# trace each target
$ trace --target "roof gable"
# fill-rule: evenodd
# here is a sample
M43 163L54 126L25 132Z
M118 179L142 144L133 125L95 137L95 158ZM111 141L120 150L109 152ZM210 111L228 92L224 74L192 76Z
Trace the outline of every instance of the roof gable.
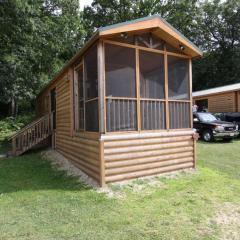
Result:
M152 29L153 34L154 34L173 46L178 49L180 44L185 47L184 53L192 57L202 57L202 52L199 48L176 29L166 21L158 15L154 15L152 16L146 17L134 20L116 24L104 27L98 29L99 36L101 37L112 35L123 32L135 32L133 31Z

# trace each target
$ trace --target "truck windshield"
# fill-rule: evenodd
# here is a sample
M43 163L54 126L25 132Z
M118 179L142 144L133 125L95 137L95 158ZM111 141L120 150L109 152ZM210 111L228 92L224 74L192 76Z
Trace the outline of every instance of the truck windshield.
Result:
M198 115L201 121L206 122L212 122L217 120L215 116L209 113L198 113Z

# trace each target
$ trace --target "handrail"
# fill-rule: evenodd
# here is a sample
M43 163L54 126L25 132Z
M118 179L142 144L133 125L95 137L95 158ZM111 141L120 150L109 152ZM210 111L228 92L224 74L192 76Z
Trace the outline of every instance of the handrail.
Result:
M19 130L14 134L7 139L9 140L13 139L13 138L27 130L27 129L32 127L34 125L38 123L44 119L50 117L48 116L52 115L52 114L53 113L47 114L39 118L28 124L21 129Z
M53 128L53 124L52 120L53 120L52 116L53 112L50 113L45 115L27 125L12 136L8 139L12 140L12 152L14 156L20 155L38 144L49 137L52 133Z

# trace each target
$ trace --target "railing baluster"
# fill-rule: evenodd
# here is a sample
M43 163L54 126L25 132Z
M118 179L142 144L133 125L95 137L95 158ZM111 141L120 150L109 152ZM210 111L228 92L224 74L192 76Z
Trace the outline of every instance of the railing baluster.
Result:
M12 143L12 147L13 155L18 155L24 152L40 142L44 139L48 137L52 132L52 126L53 128L52 121L52 113L50 113L26 126L18 132L11 137Z

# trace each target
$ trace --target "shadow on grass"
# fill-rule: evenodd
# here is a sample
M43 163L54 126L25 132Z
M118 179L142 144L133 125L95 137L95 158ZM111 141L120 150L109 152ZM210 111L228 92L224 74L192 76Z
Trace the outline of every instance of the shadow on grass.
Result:
M36 151L32 151L21 156L8 158L4 158L0 159L0 193L7 193L19 191L38 190L43 190L54 189L72 191L84 191L90 188L83 184L79 183L75 177L67 176L65 172L54 169L49 161L43 159L40 154Z

